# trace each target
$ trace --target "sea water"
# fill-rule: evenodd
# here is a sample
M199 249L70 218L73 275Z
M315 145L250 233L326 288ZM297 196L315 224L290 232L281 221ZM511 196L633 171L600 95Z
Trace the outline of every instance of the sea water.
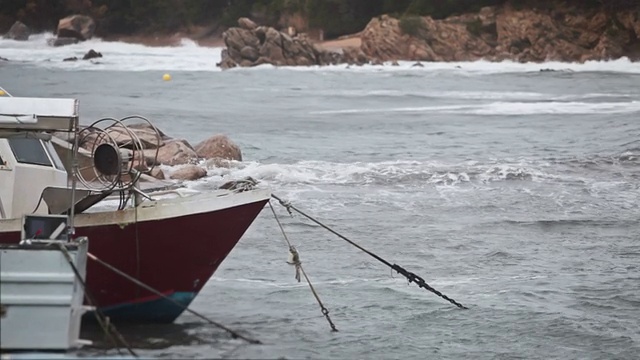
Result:
M136 351L143 356L174 358L277 358L492 359L497 358L634 359L640 350L640 64L623 59L608 62L519 64L514 62L426 63L401 62L399 66L275 68L271 66L219 71L220 49L201 47L187 40L177 47L154 47L96 40L58 48L45 45L51 34L41 34L26 43L0 39L0 55L11 61L0 63L0 85L16 96L78 97L84 125L103 117L136 114L148 117L167 134L196 143L214 134L226 134L241 147L244 160L228 168L210 168L206 178L185 184L189 188L205 192L228 180L251 176L300 209L366 249L423 277L427 283L470 309L461 310L433 294L412 285L378 261L300 215L291 216L275 202L276 212L290 240L298 248L303 266L339 331L332 333L306 283L296 283L293 267L287 264L287 247L270 208L265 209L193 303L192 308L247 336L261 340L263 345L248 345L186 313L174 324L119 327ZM94 356L118 353L97 333L96 346L83 349L80 354ZM92 48L104 57L87 61L63 62L64 57L80 57ZM161 80L164 73L172 75L172 81Z

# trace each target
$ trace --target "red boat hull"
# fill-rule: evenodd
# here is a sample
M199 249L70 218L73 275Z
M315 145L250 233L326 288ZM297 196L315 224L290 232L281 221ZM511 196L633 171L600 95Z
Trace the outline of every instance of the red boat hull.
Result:
M107 225L81 226L76 228L76 236L87 236L89 240L89 252L105 262L135 278L186 306L202 288L236 244L266 204L267 199L213 211L152 220L139 221L124 225L112 224ZM182 308L146 290L94 261L89 260L87 267L87 287L100 309L115 320L131 322L172 322L183 312ZM0 243L19 243L20 232L0 232Z

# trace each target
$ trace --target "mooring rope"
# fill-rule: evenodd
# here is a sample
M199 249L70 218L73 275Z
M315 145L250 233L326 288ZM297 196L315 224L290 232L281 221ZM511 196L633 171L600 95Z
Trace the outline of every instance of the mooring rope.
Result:
M408 271L399 265L391 263L370 251L364 248L336 231L295 207L290 203L285 201L276 195L272 194L271 196L279 202L291 214L291 210L293 210L325 229L357 248L404 276L408 279L409 283L414 282L420 287L431 292L455 305L459 308L464 309L468 309L465 306L443 294L426 283L426 281L414 273Z
M328 322L330 326L332 331L336 332L338 331L336 327L332 321L329 315L329 311L323 304L317 292L311 282L309 278L303 268L296 248L291 244L277 215L270 201L269 200L269 205L281 231L283 235L284 239L288 246L293 258L292 264L296 267L296 278L300 283L300 278L299 274L302 273L306 280L310 288L312 293L316 299L321 309L322 314L324 315Z
M256 339L252 339L244 336L235 331L224 326L197 312L169 297L163 294L157 290L149 286L107 263L88 252L88 257L110 270L139 286L172 303L184 310L231 334L232 338L240 338L252 344L262 344L262 342Z
M63 243L57 242L58 247L71 267L83 290L84 296L87 300L90 306L94 307L94 314L97 321L107 337L112 341L115 346L117 351L120 353L120 349L116 340L117 338L124 346L131 355L137 358L137 355L123 337L105 315L98 309L97 304L86 285L86 283L80 274L79 271L75 265L71 256L68 250ZM113 333L116 337L114 339Z

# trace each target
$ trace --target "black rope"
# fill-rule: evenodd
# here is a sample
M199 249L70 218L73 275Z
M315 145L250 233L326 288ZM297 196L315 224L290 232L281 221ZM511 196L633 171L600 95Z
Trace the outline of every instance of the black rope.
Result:
M137 358L137 355L123 337L105 315L98 309L97 304L86 285L86 283L79 272L72 259L71 256L63 243L57 242L58 247L65 257L65 258L70 265L75 275L83 289L84 295L90 306L94 307L94 313L96 320L106 335L113 343L119 353L120 351L116 337L124 346L131 355ZM115 334L116 338L112 336Z
M235 331L224 326L191 309L186 306L167 296L155 289L134 278L120 270L105 262L88 252L88 257L110 270L132 282L142 288L147 290L164 299L174 304L184 310L206 321L211 324L220 328L231 334L233 339L240 338L252 344L262 344L259 340L246 337L240 334Z
M414 273L408 271L396 264L392 264L379 256L371 252L344 236L307 214L273 194L270 196L279 201L280 204L286 208L289 213L293 210L304 216L318 225L332 233L357 248L404 276L411 282L415 282L420 287L431 292L455 305L459 308L464 309L468 309L466 307L438 291L426 283L426 281Z

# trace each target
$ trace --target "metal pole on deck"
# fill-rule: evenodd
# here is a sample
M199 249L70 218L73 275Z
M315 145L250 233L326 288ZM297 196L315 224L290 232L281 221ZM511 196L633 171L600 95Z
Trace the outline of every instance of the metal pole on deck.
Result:
M78 146L79 142L78 138L79 116L79 108L78 101L76 98L75 103L75 116L72 121L69 131L73 133L74 138L74 142L72 154L72 161L71 168L72 176L71 183L72 181L71 188L72 189L71 196L70 217L69 220L69 230L68 230L70 238L73 238L75 234L74 220L75 216L75 203L77 183L78 163Z

